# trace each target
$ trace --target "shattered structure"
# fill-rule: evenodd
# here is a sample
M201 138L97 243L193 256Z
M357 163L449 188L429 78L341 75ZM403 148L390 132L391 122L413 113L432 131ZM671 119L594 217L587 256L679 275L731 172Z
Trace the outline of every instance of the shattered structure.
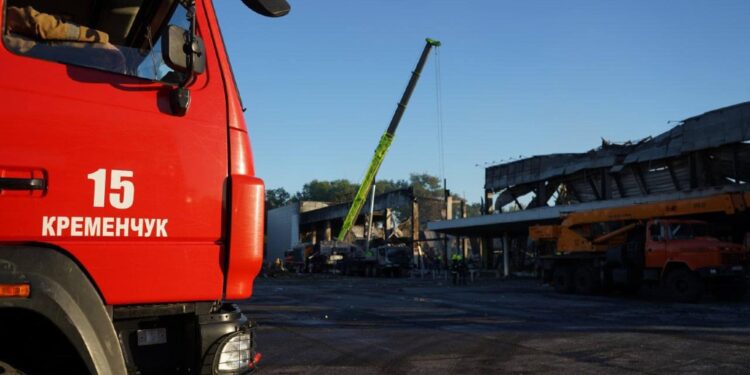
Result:
M488 203L494 194L499 193L495 200L494 210L500 211L502 207L514 202L522 208L544 207L553 204L571 204L651 195L743 183L747 183L750 178L750 145L742 143L750 138L750 101L712 111L684 120L677 126L657 136L623 144L610 144L603 140L602 147L583 153L557 154L538 156L490 167L485 170L485 187ZM534 197L525 207L517 199L530 193ZM487 203L487 211L491 212L494 208Z
M284 251L301 242L316 244L322 241L331 241L340 229L352 203L348 202L335 204L327 202L300 201L268 211L267 222L267 259L283 258ZM426 233L425 228L428 221L444 217L445 204L443 199L416 195L412 188L396 190L377 195L373 207L373 218L372 237L374 241L386 241L411 244L416 250L417 243L426 242L433 247L441 246L433 233ZM369 198L366 209L362 209L346 240L353 243L367 237L367 232L369 213Z
M533 266L536 250L528 241L528 229L530 225L559 223L566 213L671 200L694 198L732 191L750 191L750 113L750 101L708 112L684 120L667 132L635 142L616 144L603 141L601 146L589 152L543 155L488 167L485 171L485 190L484 215L459 219L428 222L428 229L450 235L481 238L480 253L484 266L491 268L500 263L522 264L527 268ZM501 247L504 259L501 263L492 255ZM503 239L498 246L496 239Z

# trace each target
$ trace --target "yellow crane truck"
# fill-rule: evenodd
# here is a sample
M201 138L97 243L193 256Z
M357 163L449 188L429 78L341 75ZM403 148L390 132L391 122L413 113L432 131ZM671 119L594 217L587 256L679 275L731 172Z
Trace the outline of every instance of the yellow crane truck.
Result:
M568 213L559 225L537 225L529 228L529 238L541 248L552 248L551 254L540 256L538 265L543 281L551 283L557 292L589 294L616 288L634 292L645 284L664 286L674 300L681 302L697 302L708 289L721 299L743 299L747 286L747 249L738 244L722 241L709 235L707 222L693 219L697 216L726 217L746 214L750 201L750 192L718 193L707 197L676 200Z

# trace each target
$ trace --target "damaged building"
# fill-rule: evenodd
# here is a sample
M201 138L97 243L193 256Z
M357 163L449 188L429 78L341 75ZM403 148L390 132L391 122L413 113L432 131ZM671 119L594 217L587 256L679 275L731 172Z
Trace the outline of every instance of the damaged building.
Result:
M426 230L427 222L437 220L453 214L446 212L444 199L418 195L411 189L399 189L375 196L373 212L372 240L376 243L404 243L416 250L417 245L421 243L424 249L433 248L443 251L443 241L434 232ZM338 234L352 202L340 203L301 201L270 210L267 217L266 256L267 261L284 258L284 252L301 243L317 244L323 241L332 241ZM354 243L366 239L370 210L370 199L360 213L346 238L348 242Z
M566 213L604 208L705 196L724 191L745 191L750 190L750 120L750 102L718 109L685 119L667 132L637 141L616 144L605 141L598 147L587 152L541 155L488 167L485 171L485 197L482 216L462 219L437 221L427 224L430 230L451 235L483 238L478 250L485 268L502 267L505 272L533 269L534 259L537 250L527 239L529 225L558 223ZM497 254L503 254L503 260L497 259Z

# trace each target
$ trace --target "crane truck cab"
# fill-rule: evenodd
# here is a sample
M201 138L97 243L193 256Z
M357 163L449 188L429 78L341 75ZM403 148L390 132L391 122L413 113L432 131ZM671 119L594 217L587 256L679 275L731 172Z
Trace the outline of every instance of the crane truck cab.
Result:
M255 174L243 110L211 0L126 0L0 0L2 32L0 82L0 303L0 372L97 374L244 373L253 370L259 358L252 324L231 301L249 298L263 255L264 184ZM246 0L247 5L266 16L280 16L290 9L284 0Z
M734 293L737 298L744 295L746 287L745 279L747 258L747 253L742 245L723 241L712 236L707 222L695 220L655 219L646 222L645 250L643 279L649 281L659 281L669 289L671 293L685 300L694 300L699 298L699 294L707 287L720 296L730 296Z

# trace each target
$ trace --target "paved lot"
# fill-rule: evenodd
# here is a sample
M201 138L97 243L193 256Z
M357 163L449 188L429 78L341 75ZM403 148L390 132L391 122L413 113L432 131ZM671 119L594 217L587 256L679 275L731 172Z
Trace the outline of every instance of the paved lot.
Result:
M646 291L636 298L605 296L561 296L531 280L482 280L467 287L454 287L430 280L325 277L277 278L257 281L254 298L241 306L259 324L258 337L264 374L451 374L529 373L568 374L625 374L636 373L659 374L750 374L750 299L740 303L724 303L708 300L698 305L664 303L657 294Z

